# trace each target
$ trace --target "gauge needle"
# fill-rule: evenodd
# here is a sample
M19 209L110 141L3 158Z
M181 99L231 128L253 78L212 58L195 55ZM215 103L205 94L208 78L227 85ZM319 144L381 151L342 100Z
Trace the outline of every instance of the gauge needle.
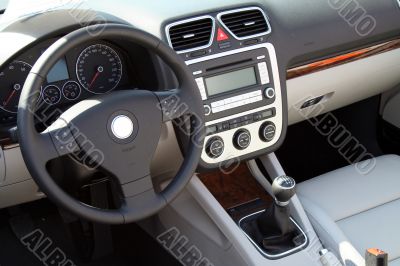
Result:
M13 87L13 89L9 96L7 98L3 103L3 106L7 106L13 97L14 97L15 93L21 89L21 85L19 84L15 84Z
M9 96L7 98L3 103L3 106L7 106L11 100L14 96L17 91L14 89L13 89Z
M102 66L99 66L89 85L89 88L87 89L91 89L93 85L99 76L104 70Z

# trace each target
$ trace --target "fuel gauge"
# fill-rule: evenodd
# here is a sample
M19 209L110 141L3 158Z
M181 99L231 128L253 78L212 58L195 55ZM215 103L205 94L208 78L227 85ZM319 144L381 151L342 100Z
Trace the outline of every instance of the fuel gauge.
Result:
M53 85L49 85L42 90L42 97L45 102L51 105L57 104L61 99L61 91L57 86Z

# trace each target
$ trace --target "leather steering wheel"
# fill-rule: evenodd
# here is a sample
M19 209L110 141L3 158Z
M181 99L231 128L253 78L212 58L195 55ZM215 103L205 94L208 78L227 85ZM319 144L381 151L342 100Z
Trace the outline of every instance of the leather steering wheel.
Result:
M173 50L156 37L126 25L114 24L106 24L101 27L94 25L77 30L61 38L45 51L32 68L22 90L18 111L18 130L20 146L27 168L42 191L55 203L82 218L96 222L112 224L120 224L133 222L157 213L177 196L193 176L200 159L204 138L204 112L200 94L188 68ZM50 70L67 52L81 44L92 41L105 39L113 40L120 39L137 44L157 54L175 73L179 86L168 91L122 90L84 100L76 104L67 110L43 132L38 132L34 124L38 118L36 111L41 86ZM113 188L121 201L119 209L108 210L96 208L83 203L68 194L54 181L46 168L47 163L53 159L69 154L81 154L92 166L99 167L115 179ZM177 174L162 192L155 191L150 174L150 165L159 141L163 123L184 116L190 117L191 125L190 142L183 162Z

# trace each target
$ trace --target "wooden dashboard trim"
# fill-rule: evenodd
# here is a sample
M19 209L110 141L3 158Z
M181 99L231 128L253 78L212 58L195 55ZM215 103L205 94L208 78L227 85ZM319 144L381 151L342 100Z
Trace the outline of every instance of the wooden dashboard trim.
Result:
M400 39L396 39L359 50L337 56L314 62L301 66L288 69L287 74L287 80L302 76L313 73L319 71L327 69L340 65L379 54L400 48Z
M272 198L256 180L253 176L245 163L239 165L223 171L219 169L211 172L199 174L199 178L224 209L228 209L259 199L266 203L267 205L273 201Z

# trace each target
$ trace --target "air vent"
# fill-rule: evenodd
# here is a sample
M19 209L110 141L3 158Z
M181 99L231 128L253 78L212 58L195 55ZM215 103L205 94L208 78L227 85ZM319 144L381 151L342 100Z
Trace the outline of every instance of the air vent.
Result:
M260 36L265 35L271 32L271 29L267 18L261 8L255 7L251 7L253 8L248 8L229 11L221 13L217 16L219 20L229 32L239 40L251 38Z
M168 25L166 29L169 43L172 48L176 51L182 53L196 50L209 47L212 43L214 32L214 18L207 16L181 21Z

